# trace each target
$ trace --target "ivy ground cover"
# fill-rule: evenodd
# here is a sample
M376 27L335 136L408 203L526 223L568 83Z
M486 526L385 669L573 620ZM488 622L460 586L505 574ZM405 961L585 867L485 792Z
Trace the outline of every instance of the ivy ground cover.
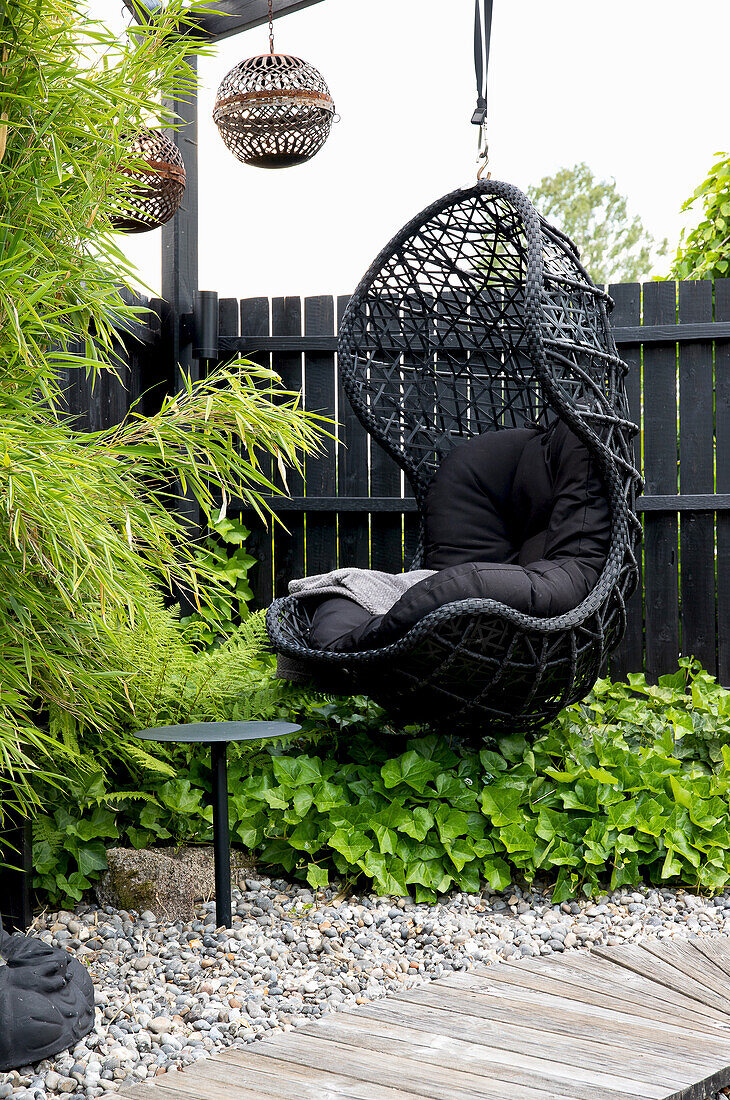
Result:
M406 736L384 731L382 714L367 712L364 699L311 705L305 727L315 743L273 747L262 753L234 757L230 769L232 839L262 859L319 888L335 877L384 894L410 894L420 901L432 901L448 890L477 891L483 882L503 890L515 879L552 883L555 902L643 881L687 886L707 892L720 891L730 880L730 694L690 660L654 687L637 675L624 684L601 680L587 701L569 708L532 743L517 734L488 749L412 729ZM141 845L210 839L207 765L202 757L190 756L174 778L150 787L146 801L127 804L117 794L117 809L86 811L78 822L67 807L55 821L65 834L64 852L73 851L75 833L86 839L78 845L80 867L86 845L93 845L97 858L83 864L96 874L106 843Z

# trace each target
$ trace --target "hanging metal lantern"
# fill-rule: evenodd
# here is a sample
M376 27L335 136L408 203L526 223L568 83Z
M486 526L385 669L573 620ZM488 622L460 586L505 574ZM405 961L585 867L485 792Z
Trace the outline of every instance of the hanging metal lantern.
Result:
M144 232L158 228L170 220L180 207L186 186L186 173L181 153L172 140L162 132L145 128L137 134L130 149L130 156L145 161L149 170L121 169L136 182L123 196L121 210L111 218L114 227L118 232L135 233Z
M326 83L318 70L298 57L274 52L271 0L269 4L270 53L243 60L229 72L218 88L213 118L226 145L242 163L265 168L285 168L307 161L321 149L328 137L335 114L335 105Z

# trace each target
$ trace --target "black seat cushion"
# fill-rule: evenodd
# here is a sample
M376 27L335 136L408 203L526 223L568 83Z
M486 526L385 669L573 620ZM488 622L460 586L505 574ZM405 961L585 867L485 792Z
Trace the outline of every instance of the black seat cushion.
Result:
M578 605L593 588L605 562L610 539L610 511L594 461L587 449L560 421L545 432L528 429L507 429L476 437L455 448L443 462L428 493L425 509L426 552L424 566L438 572L411 588L386 615L373 616L348 600L324 601L314 614L310 645L342 651L380 647L400 637L426 614L445 604L473 597L492 599L530 615L548 617L559 615Z

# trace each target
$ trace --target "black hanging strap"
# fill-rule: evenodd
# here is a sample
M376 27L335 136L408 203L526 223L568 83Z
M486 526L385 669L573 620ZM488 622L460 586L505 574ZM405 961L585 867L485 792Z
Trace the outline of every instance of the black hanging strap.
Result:
M487 107L487 83L492 19L493 0L475 0L474 54L477 91L477 105L471 120L473 124L482 126L486 123ZM484 10L483 31L481 10L483 5Z

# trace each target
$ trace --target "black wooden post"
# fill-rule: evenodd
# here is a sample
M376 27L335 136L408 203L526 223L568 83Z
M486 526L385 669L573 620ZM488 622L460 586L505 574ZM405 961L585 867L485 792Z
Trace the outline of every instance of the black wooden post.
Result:
M186 188L181 206L174 218L162 227L162 301L161 328L162 346L170 392L176 392L188 377L195 383L200 378L200 365L194 354L194 330L193 315L195 298L198 288L198 120L197 91L197 86L186 95L167 102L178 117L179 128L170 134L182 155L186 173ZM189 525L191 538L197 538L200 530L200 509L192 493L183 494L180 489L179 512ZM181 610L184 615L193 610L192 603L181 593ZM197 78L197 57L193 56L183 62Z
M32 857L32 838L30 822L6 813L3 830L0 834L0 862L9 865L0 869L0 917L4 923L6 930L18 929L23 930L29 926L32 920L31 891Z
M162 294L163 300L162 335L170 372L170 381L175 386L179 381L178 371L197 380L197 362L193 355L193 341L192 318L194 297L198 287L198 127L197 92L192 91L183 98L176 98L168 104L179 117L179 128L170 135L183 156L186 174L186 188L181 206L176 215L162 229ZM190 69L193 77L197 77L197 57L191 56L185 63Z

